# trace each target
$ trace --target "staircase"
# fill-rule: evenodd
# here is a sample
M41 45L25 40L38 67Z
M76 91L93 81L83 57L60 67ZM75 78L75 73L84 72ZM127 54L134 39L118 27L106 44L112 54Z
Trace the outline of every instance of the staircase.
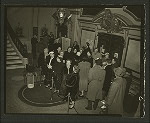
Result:
M12 43L9 38L7 38L7 42L6 55L6 70L11 69L24 68L24 66L21 58L17 52L16 51Z

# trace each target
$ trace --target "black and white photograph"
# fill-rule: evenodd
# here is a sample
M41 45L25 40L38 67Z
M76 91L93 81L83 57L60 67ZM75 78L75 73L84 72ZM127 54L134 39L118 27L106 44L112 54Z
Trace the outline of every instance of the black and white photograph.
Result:
M100 117L103 116L131 118L142 118L145 114L145 102L144 57L144 44L145 40L144 35L145 13L145 9L144 5L133 5L118 5L68 6L13 6L9 5L5 7L6 12L5 23L5 81L5 114L36 114L49 115L53 114L62 115L86 115L90 116L95 115Z

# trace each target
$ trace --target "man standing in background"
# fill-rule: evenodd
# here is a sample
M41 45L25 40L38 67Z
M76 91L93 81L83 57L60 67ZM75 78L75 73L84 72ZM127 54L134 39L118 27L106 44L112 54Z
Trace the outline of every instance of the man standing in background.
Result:
M38 43L37 38L37 36L35 34L31 40L32 50L33 59L37 58L36 57L36 44Z
M54 35L51 31L49 36L48 34L49 41L48 43L48 47L49 51L55 50L54 49L54 42L55 38L54 40Z

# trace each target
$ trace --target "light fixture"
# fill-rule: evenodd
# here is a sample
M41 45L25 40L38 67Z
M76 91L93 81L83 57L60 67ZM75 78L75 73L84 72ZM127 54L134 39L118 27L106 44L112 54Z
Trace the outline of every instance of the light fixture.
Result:
M59 18L62 18L66 16L66 9L64 8L60 8L56 11L58 11L58 14Z
M67 8L58 8L56 12L52 15L54 19L55 19L57 23L61 25L66 22L71 18L72 14L69 15L67 12Z

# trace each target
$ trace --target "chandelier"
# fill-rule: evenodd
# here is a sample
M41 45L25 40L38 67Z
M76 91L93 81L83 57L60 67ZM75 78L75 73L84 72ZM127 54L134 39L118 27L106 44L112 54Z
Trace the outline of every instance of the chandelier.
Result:
M66 22L71 18L72 14L71 13L68 17L67 9L65 8L58 8L56 12L52 15L55 20L56 20L57 24L60 24L61 25Z

